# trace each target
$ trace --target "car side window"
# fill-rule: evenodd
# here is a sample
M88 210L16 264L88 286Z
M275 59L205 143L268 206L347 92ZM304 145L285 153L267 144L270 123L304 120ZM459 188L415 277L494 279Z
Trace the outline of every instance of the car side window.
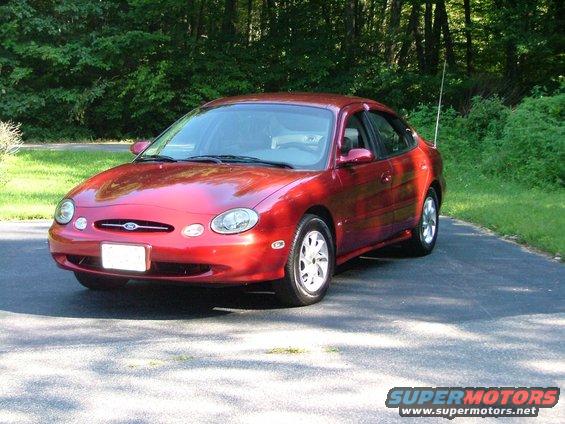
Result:
M392 121L394 126L404 137L409 148L414 147L417 143L413 135L412 129L401 119L396 116Z
M347 123L344 135L344 144L348 150L355 148L360 148L371 149L368 137L368 134L362 122L361 116L362 115L358 113L349 117Z
M384 152L388 156L395 155L407 150L411 147L408 143L406 136L396 129L393 126L385 116L379 113L370 111L369 114L369 118L380 139Z

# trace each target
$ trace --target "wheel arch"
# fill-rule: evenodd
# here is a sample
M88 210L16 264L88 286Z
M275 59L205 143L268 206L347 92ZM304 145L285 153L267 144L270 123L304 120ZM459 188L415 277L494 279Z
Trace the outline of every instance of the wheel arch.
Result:
M439 205L437 206L441 207L443 198L443 194L442 192L441 185L438 180L434 180L430 185L430 187L434 189L436 193L438 200Z
M310 214L315 215L319 217L325 221L329 228L331 233L333 242L336 248L336 235L335 224L331 213L328 208L322 205L315 205L307 209L304 214Z

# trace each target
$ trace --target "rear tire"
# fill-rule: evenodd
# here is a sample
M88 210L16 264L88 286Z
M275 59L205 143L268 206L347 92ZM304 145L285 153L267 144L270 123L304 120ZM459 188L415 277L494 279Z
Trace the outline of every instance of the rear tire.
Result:
M114 277L100 276L98 275L80 272L74 272L75 276L78 282L85 287L91 290L102 291L114 290L122 288L128 283L129 279L125 278Z
M276 296L282 303L288 306L303 306L316 303L323 299L329 287L334 270L335 258L335 250L331 233L326 223L316 215L306 214L299 223L290 249L289 256L285 269L285 277L281 280L273 283Z
M417 227L412 230L412 236L408 243L408 251L415 256L424 256L430 254L434 249L437 238L439 227L439 204L437 195L434 188L430 187L426 195L422 208L422 213Z

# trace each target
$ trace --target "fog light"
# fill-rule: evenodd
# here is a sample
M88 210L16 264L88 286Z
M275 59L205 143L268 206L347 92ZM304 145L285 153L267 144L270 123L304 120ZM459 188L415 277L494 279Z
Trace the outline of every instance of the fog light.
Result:
M82 217L80 217L75 221L74 225L76 229L80 230L84 230L87 226L87 222L86 218Z
M187 226L182 230L182 234L185 236L190 237L196 237L201 235L204 231L204 226L200 224L192 224Z

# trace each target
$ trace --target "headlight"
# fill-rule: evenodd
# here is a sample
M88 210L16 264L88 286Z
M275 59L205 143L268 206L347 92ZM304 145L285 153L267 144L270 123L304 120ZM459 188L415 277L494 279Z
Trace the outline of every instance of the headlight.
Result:
M255 211L245 208L235 208L227 211L219 215L212 220L211 227L213 231L222 234L233 234L242 232L251 229L258 222L259 216Z
M73 201L69 199L63 199L57 206L55 211L54 218L56 222L63 225L68 223L72 220L74 213L75 209Z

